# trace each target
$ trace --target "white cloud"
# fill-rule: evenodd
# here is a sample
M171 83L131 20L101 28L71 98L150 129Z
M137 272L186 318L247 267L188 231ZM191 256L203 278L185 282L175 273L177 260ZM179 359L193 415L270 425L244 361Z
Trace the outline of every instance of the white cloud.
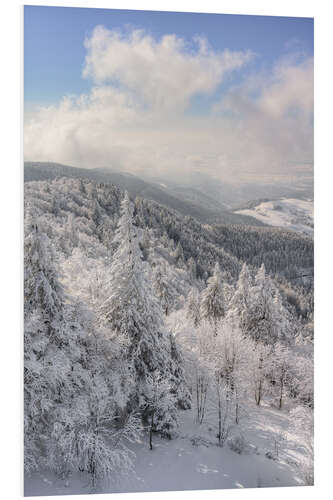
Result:
M213 111L202 116L196 116L184 110L196 93L212 93L219 85L227 73L242 67L250 57L247 53L214 52L204 40L198 40L195 49L173 35L165 36L158 42L142 32L133 32L125 36L98 27L87 42L87 56L84 74L93 78L96 85L88 95L67 97L58 105L42 108L34 113L31 109L26 117L24 140L26 159L40 161L52 160L73 165L90 167L111 166L135 173L141 172L174 176L197 170L230 181L252 180L258 182L283 176L299 175L300 161L311 161L313 153L313 59L281 60L270 74L250 77L241 85L228 91L216 104Z
M265 111L276 116L282 116L287 113L294 112L301 113L303 118L307 120L313 116L313 98L314 90L313 59L309 58L298 64L291 60L284 60L277 65L267 86L263 88L260 104Z
M191 97L197 94L213 92L227 73L240 68L251 59L252 55L249 51L239 52L232 52L228 50L221 52L214 52L204 38L196 38L194 47L187 46L183 39L172 35L164 35L158 42L141 30L137 30L124 34L118 31L110 31L101 26L97 26L91 37L84 42L87 52L83 76L90 77L98 84L116 82L122 86L135 92L137 97L142 99L145 103L160 109L178 109L187 105Z
M256 75L250 78L242 85L229 91L227 95L214 107L215 112L222 116L229 116L229 122L234 124L234 142L238 134L240 149L234 148L240 162L243 155L243 167L257 164L258 173L292 174L291 167L296 171L296 166L305 159L310 163L313 158L313 58L308 58L299 62L290 56L278 62L269 75Z

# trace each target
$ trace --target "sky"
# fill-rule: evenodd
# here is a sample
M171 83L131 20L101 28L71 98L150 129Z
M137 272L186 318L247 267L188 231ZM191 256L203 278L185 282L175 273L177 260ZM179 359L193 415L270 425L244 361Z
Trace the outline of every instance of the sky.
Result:
M303 18L178 13L78 8L24 6L24 97L25 101L24 156L27 161L54 161L76 166L92 168L108 166L140 175L191 177L193 172L236 183L247 182L268 183L280 181L301 182L312 176L313 160L313 19Z

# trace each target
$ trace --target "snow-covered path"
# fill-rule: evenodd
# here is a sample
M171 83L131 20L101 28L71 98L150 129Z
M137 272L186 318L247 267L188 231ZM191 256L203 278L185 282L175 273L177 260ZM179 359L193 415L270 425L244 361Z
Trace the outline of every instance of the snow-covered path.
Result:
M297 459L297 455L291 453L285 441L281 441L282 434L287 437L288 413L268 407L258 408L251 406L240 425L234 427L230 435L242 432L250 446L248 452L240 455L230 450L226 444L223 448L216 446L217 441L213 431L206 425L194 424L192 411L182 412L182 421L179 431L179 437L170 441L155 437L153 451L149 450L147 438L133 448L136 454L135 465L135 475L120 478L117 482L109 485L105 484L98 489L98 493L207 489L288 486L301 485L293 460ZM45 474L35 473L25 481L25 495L45 495L89 493L88 478L82 474L73 475L67 483ZM266 452L274 453L276 442L279 442L279 459L274 460L267 458Z

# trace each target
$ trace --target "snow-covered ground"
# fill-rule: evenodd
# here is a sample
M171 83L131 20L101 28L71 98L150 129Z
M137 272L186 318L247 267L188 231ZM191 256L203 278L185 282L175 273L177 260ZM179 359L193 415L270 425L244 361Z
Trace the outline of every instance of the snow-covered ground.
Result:
M101 484L96 493L210 489L261 487L294 486L303 484L296 464L302 453L297 444L298 436L288 433L290 421L287 411L281 410L265 405L259 408L250 404L239 425L235 425L229 436L243 434L247 443L247 449L241 454L232 451L226 443L223 448L217 446L216 436L208 423L199 425L194 422L193 410L184 411L181 415L182 420L179 430L179 436L171 441L155 437L153 443L154 449L150 451L148 445L148 439L144 436L142 441L133 448L136 454L134 474L120 478L112 484ZM83 474L75 474L66 481L58 479L48 473L35 473L25 479L25 496L71 494L85 494L90 492L89 479ZM275 458L268 458L267 453Z
M282 198L278 200L263 202L250 209L244 209L236 211L235 213L251 216L269 225L281 227L286 229L304 233L313 237L313 225L314 217L313 200L303 200L291 198Z

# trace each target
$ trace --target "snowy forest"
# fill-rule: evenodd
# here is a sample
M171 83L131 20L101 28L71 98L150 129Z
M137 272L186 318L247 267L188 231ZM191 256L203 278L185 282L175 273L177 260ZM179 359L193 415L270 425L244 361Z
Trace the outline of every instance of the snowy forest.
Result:
M148 199L133 197L115 186L86 178L62 178L25 182L24 297L24 446L25 494L53 494L308 485L313 485L313 238L278 228L237 224L206 224Z

